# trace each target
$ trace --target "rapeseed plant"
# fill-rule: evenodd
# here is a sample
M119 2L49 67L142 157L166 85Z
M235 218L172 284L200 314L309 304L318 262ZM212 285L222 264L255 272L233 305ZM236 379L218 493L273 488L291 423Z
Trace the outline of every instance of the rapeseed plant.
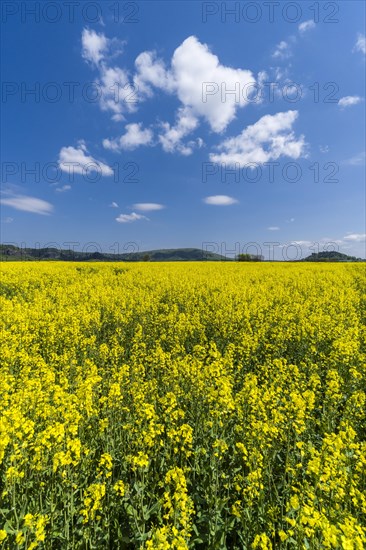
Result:
M233 263L155 264L113 264L5 262L2 267L1 298L2 312L0 338L3 352L0 391L0 468L1 474L0 545L4 550L63 549L67 550L120 549L318 549L362 550L366 545L366 381L365 270L359 264L243 264Z

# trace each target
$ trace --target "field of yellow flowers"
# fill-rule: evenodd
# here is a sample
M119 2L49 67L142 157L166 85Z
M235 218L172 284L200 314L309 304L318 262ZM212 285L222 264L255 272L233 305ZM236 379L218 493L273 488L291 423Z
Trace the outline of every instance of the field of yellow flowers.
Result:
M0 545L2 549L86 550L151 549L330 549L363 550L366 546L366 274L363 264L121 263L4 262L1 268L1 336L2 356L0 392Z

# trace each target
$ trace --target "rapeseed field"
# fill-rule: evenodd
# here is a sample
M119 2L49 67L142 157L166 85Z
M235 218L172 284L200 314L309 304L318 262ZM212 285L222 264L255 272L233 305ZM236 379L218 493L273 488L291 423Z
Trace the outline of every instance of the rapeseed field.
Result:
M4 262L1 268L1 299L0 470L1 476L0 547L7 550L176 549L330 549L363 550L366 546L366 274L363 264L138 263Z

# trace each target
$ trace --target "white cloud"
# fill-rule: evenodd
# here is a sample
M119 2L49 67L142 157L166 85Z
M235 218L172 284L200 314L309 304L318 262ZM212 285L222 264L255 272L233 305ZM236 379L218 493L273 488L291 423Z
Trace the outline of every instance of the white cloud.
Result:
M113 202L108 206L113 208L117 208L119 207L117 203L113 201Z
M142 123L133 123L125 125L126 132L120 138L116 139L103 139L103 146L107 149L115 151L126 150L132 150L142 145L151 145L153 138L153 132L149 129L142 129Z
M302 135L297 138L292 130L292 127L298 115L298 111L287 111L278 113L274 115L265 115L254 124L247 127L238 136L226 139L218 147L219 153L210 153L210 160L215 163L222 163L234 167L242 167L252 163L261 164L284 156L296 159L305 155L305 145L304 136Z
M112 67L108 65L107 52L109 58L113 56L109 51L114 46L121 43L115 39L108 39L103 33L99 34L92 30L84 29L82 33L82 55L85 60L92 63L96 67L99 72L99 79L95 83L95 91L92 90L89 92L92 97L99 95L99 103L102 110L112 112L112 119L116 121L124 120L123 112L134 112L136 109L137 97L133 86L129 81L127 70L117 67ZM115 54L121 53L118 49Z
M112 119L116 121L123 120L125 112L136 112L138 102L152 96L155 88L178 98L181 104L178 110L176 125L166 122L162 122L163 132L159 138L161 144L166 151L176 151L186 155L191 153L193 147L199 146L199 141L195 140L187 144L182 144L181 140L196 129L200 118L204 119L214 132L222 132L235 117L237 110L248 104L250 99L245 92L250 84L255 84L256 80L251 71L244 69L237 69L222 65L217 56L212 53L207 45L202 43L194 36L190 36L177 47L168 66L152 52L144 51L135 60L135 75L130 79L127 70L117 67L109 67L106 60L106 52L111 42L103 35L84 29L82 38L83 46L83 57L94 64L98 68L100 75L99 81L100 105L103 110L112 112ZM119 142L105 140L105 147L119 149Z
M292 34L285 40L280 41L277 45L272 55L273 58L282 60L287 59L292 56L292 51L291 46L297 44L298 40L298 35ZM303 22L298 25L298 33L301 37L308 31L316 27L314 20L309 19Z
M260 82L260 75L258 75L258 86L261 91L259 104L265 100L269 101L271 104L275 100L283 101L285 99L287 103L295 102L306 97L308 93L306 85L300 82L295 82L291 74L291 69L292 65L289 61L285 66L270 66L267 71L266 78Z
M77 148L71 146L67 147L62 147L60 151L58 163L61 170L70 174L78 173L79 174L86 174L90 172L98 172L104 176L109 176L113 175L113 170L109 166L87 154L88 152L85 145L85 142L81 140L78 144Z
M322 237L320 240L320 242L324 243L329 248L331 245L335 244L339 245L343 244L343 243L342 239L338 239L327 237Z
M315 241L302 240L298 240L296 241L292 241L291 240L290 245L293 244L297 245L301 247L309 248L316 243L313 242Z
M189 111L192 118L202 118L207 121L214 132L222 132L235 117L237 109L245 106L248 102L245 92L247 86L256 82L251 71L243 69L236 69L222 65L216 55L212 53L207 45L202 43L194 36L190 36L176 49L172 57L170 68L166 68L164 62L156 57L155 52L142 52L135 61L137 71L134 80L142 96L152 96L154 87L170 94L175 94L182 103L181 111L185 112Z
M358 51L364 54L366 54L366 38L364 34L359 33L357 36L357 38L353 51Z
M312 240L293 240L286 244L279 245L279 248L283 248L292 244L300 247L305 249L309 249L309 254L312 253L322 251L322 250L326 251L334 250L339 251L339 249L343 250L352 249L356 244L366 242L366 234L350 233L341 239L338 238L324 237Z
M277 82L283 80L281 79L286 79L288 75L288 71L287 67L283 68L276 66L278 67L271 67L271 71L274 72L275 79Z
M136 203L133 205L133 209L143 211L155 211L160 210L165 208L166 207L162 204L156 203Z
M291 218L287 220L286 219L286 223L293 223L295 220L295 218Z
M255 78L250 70L236 69L222 65L217 56L212 53L207 45L202 43L194 36L189 36L175 51L171 62L175 90L178 97L184 106L189 107L195 116L202 117L207 121L214 132L222 132L234 118L237 109L246 105L249 101L242 92L245 86L255 83ZM228 92L236 89L236 94Z
M270 226L266 228L268 229L266 230L273 231L277 231L281 229L277 226Z
M338 104L341 107L345 107L355 105L361 102L362 100L362 98L358 96L346 96L339 99Z
M148 218L142 215L133 212L130 214L120 214L116 219L117 222L122 223L131 223L140 220L148 220Z
M1 218L1 223L3 223L8 224L13 222L15 220L11 217L8 216L4 218Z
M44 215L49 215L53 210L53 205L46 201L37 198L24 195L13 195L6 198L1 198L0 200L1 204L11 207L18 210L39 214ZM4 193L6 195L8 194Z
M273 58L282 59L288 59L292 54L290 47L290 46L287 41L282 40L276 47L272 55Z
M364 242L366 239L366 234L360 234L354 233L356 234L350 234L346 235L343 239L347 241L358 242Z
M319 149L321 153L328 153L330 149L328 145L319 145Z
M108 46L108 40L104 34L98 34L93 30L89 30L84 27L82 34L82 54L83 58L97 65L103 58Z
M299 24L298 28L300 33L302 34L309 30L314 28L316 26L314 21L310 19Z
M363 151L358 154L357 154L350 158L345 160L343 163L344 164L354 166L361 166L365 164L366 155L365 151Z
M71 186L69 185L63 185L62 187L58 188L55 189L55 191L60 193L65 192L71 189Z
M225 195L216 195L212 196L204 197L203 202L206 204L211 205L222 206L226 206L238 203L238 200L232 197Z
M145 51L138 56L135 61L136 73L134 77L134 82L140 93L145 96L150 97L153 95L153 91L152 86L163 90L167 92L172 92L174 88L174 82L173 75L167 70L163 61L157 58L155 52Z
M182 139L191 133L198 125L198 121L189 108L181 108L178 111L176 124L172 126L167 122L163 122L161 125L163 133L159 135L159 140L165 152L173 152L177 151L185 156L190 155L193 151L193 141L188 144L183 144Z
M128 74L125 70L118 67L109 67L103 62L100 67L100 79L97 83L99 88L100 98L100 106L103 111L111 111L113 121L120 121L124 119L124 112L135 112L138 99L137 94L133 86L129 81Z

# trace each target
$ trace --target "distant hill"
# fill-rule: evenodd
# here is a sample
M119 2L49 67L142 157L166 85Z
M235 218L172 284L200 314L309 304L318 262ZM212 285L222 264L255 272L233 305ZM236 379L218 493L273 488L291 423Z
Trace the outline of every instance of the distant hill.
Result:
M55 248L20 248L13 245L0 244L0 260L5 261L34 261L38 260L71 261L141 261L232 261L231 259L215 253L195 248L165 249L118 254L95 252L90 253L67 250L62 250Z
M313 253L309 256L303 259L298 261L315 262L351 262L364 261L364 260L335 251L331 251L329 252L325 252Z
M116 261L134 262L151 261L234 261L234 258L228 258L222 255L196 248L162 249L147 251L118 254L95 252L88 253L56 248L20 248L10 244L0 244L0 261L103 261L107 262ZM357 262L365 260L334 251L330 252L325 252L313 253L309 256L297 261L308 262ZM261 256L247 255L251 258L245 261L256 261L265 259Z

